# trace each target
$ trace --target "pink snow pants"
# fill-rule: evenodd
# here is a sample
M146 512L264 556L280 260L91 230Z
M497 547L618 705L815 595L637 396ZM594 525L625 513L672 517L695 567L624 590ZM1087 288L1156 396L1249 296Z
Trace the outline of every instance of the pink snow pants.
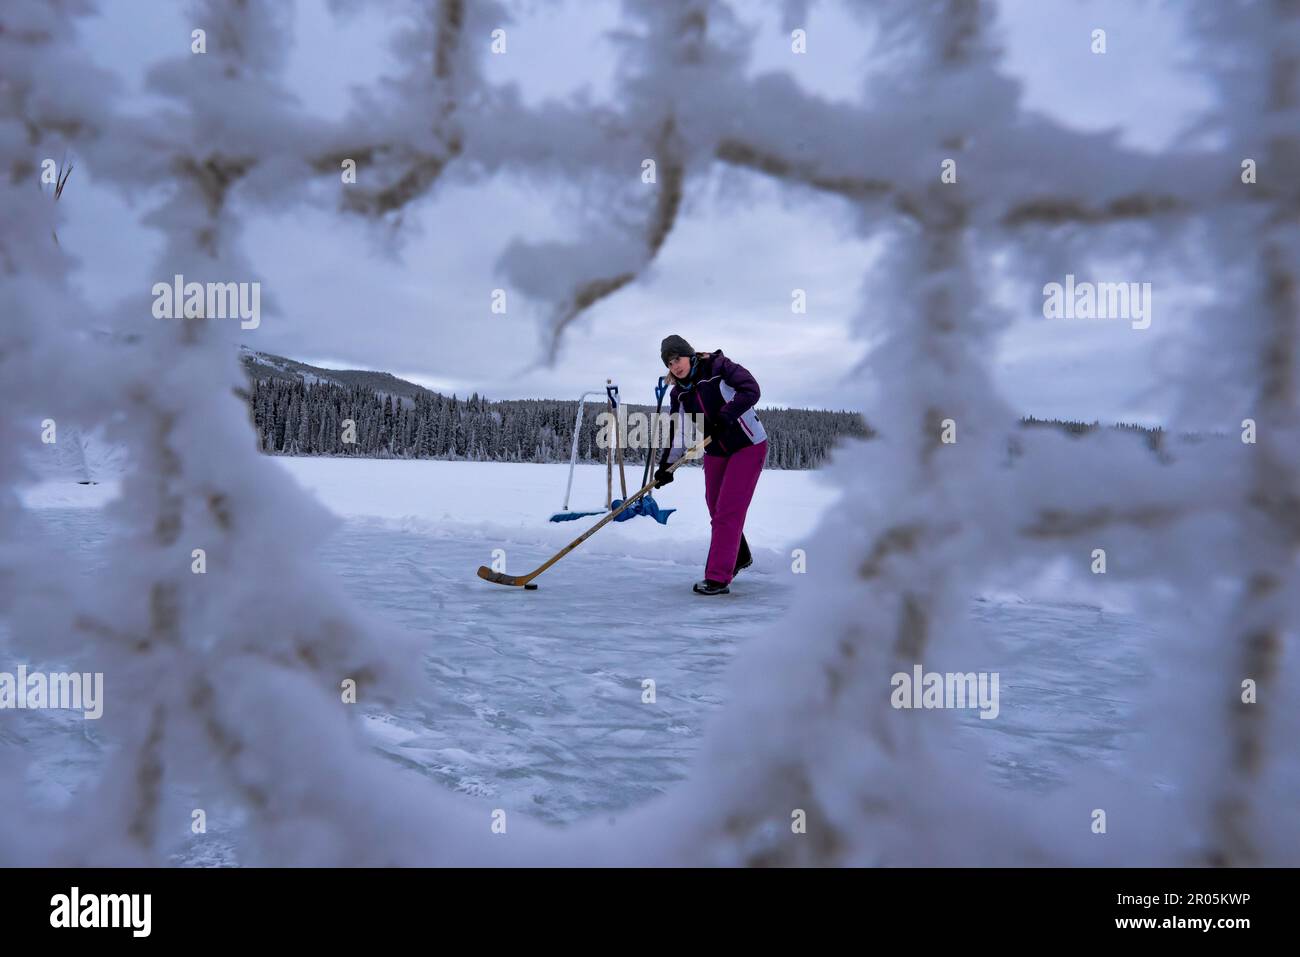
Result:
M733 576L746 514L767 455L768 445L766 440L756 445L747 447L725 456L703 455L707 504L711 518L711 543L706 564L706 579L728 584Z

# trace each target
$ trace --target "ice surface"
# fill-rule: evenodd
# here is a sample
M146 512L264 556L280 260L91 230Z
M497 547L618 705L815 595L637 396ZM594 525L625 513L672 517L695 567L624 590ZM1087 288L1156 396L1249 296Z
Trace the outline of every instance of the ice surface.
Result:
M726 703L725 670L738 648L782 615L813 574L794 575L787 556L822 510L835 504L812 472L766 472L747 532L755 541L757 563L738 577L730 596L706 600L688 588L700 576L707 536L698 469L659 494L681 510L666 527L640 520L609 526L540 577L536 593L490 585L473 571L502 547L510 572L533 568L588 525L546 523L564 468L475 463L289 459L279 461L345 520L316 555L364 609L417 635L426 648L421 692L393 710L363 708L366 733L376 749L412 773L425 776L491 809L500 807L552 823L567 823L626 810L670 789L685 777L709 717ZM1000 720L983 722L974 711L963 714L955 749L973 741L989 756L991 778L1011 792L1051 792L1084 765L1114 762L1133 741L1132 705L1148 677L1142 650L1149 630L1138 618L1084 600L1062 601L1063 580L1046 574L1044 597L992 594L971 602L971 617L993 654L981 667L1003 673ZM3 734L30 755L29 787L56 805L99 768L103 747L92 724L57 712L9 712ZM26 504L70 548L80 548L95 574L95 552L108 529L101 487L46 484L29 493ZM177 860L197 865L239 862L239 834L215 814L206 838L183 846ZM654 681L654 703L642 702L647 679ZM798 626L789 628L788 642L805 640Z

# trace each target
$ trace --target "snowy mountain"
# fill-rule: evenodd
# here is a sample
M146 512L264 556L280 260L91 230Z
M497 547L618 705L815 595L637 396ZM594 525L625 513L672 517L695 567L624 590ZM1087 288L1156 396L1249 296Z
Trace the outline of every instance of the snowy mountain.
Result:
M403 398L409 405L417 396L430 394L430 390L385 372L377 372L366 370L337 370L318 367L281 356L249 349L241 345L240 350L241 361L250 379L268 379L311 384L324 383L345 387L360 386L379 393Z

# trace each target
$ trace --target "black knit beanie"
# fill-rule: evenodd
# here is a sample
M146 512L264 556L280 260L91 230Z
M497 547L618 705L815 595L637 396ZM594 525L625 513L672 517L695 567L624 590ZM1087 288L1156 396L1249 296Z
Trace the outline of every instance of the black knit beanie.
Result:
M670 335L661 342L661 358L665 366L669 365L674 358L681 356L690 357L694 355L695 351L685 339L677 335Z

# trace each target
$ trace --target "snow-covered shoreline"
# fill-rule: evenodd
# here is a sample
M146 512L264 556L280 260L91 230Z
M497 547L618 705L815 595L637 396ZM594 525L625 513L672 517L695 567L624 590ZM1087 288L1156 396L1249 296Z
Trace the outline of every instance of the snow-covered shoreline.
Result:
M562 506L568 465L556 464L277 456L270 459L290 474L302 489L339 518L381 522L434 535L479 536L492 540L537 544L566 543L597 519L552 524L548 518ZM807 540L822 515L841 495L815 471L768 470L763 473L745 526L753 547L786 551ZM615 523L583 545L587 550L655 557L665 543L707 541L709 526L701 468L679 469L674 482L654 496L662 507L678 509L665 527L645 517ZM43 481L26 489L22 501L27 508L104 507L117 496L118 481L110 477L93 486L62 478ZM580 464L575 475L570 503L575 510L601 508L605 493L605 467ZM629 494L639 488L640 469L628 471ZM614 498L623 496L615 475Z
M535 546L559 550L598 519L594 518L554 524L548 520L562 502L568 466L560 464L274 456L269 459L292 476L302 491L338 518L436 538L481 539L488 546ZM792 550L806 547L817 524L843 496L820 471L765 470L745 525L752 549L771 569L792 562ZM704 499L702 469L680 469L673 484L655 493L661 507L678 509L665 527L645 517L612 523L582 545L584 553L697 564L699 549L707 546L710 526ZM1012 589L989 588L979 596L989 602L1073 604L1132 614L1140 603L1115 581L1075 574L1059 560ZM117 496L120 483L113 477L88 486L62 475L27 487L21 499L26 508L103 508ZM570 501L574 509L600 508L605 494L605 468L598 465L578 465ZM629 493L641 476L629 471ZM614 496L621 498L616 476Z

